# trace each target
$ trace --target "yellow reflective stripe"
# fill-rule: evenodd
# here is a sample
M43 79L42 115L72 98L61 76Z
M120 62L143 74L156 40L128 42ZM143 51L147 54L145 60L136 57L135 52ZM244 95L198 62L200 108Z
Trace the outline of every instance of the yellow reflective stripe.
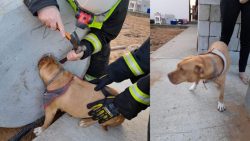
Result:
M95 77L94 77L88 74L85 74L84 78L86 79L84 80L91 81L95 79L97 78Z
M91 27L94 28L101 29L103 25L103 22L105 22L112 14L121 1L122 0L118 0L117 2L109 11L105 16L105 17L104 21L102 22L97 22L96 20L96 16L94 16L94 18L93 23L89 24L88 27L91 28Z
M73 8L74 12L78 11L77 10L77 7L74 1L72 0L67 0L72 8Z
M104 109L109 116L112 117L113 115L105 106Z
M95 34L91 33L89 34L83 38L88 41L93 45L94 49L94 50L92 54L94 54L100 51L102 47L102 45L99 39Z
M133 85L129 87L129 90L133 98L137 101L143 104L148 105L150 104L150 96L146 94L139 89L137 85L137 84L138 83L134 84Z
M88 25L89 28L93 27L94 28L101 29L103 25L103 22L96 22L96 16L94 16L94 19L92 23Z
M98 112L97 115L98 116L104 113L104 110L102 110Z
M104 22L105 21L111 16L111 15L114 11L121 1L122 0L118 0L116 4L111 8L107 14L106 14Z
M124 55L123 57L126 63L134 75L137 76L144 74L144 73L136 61L131 53L130 54L130 51L128 55Z
M92 107L91 108L92 110L96 110L103 106L103 104L98 104Z

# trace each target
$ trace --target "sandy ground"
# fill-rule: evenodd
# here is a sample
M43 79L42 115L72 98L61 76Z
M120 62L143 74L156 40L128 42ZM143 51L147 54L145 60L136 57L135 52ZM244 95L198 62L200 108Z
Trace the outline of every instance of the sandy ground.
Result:
M146 40L150 33L149 22L149 18L143 17L134 16L128 13L125 22L119 35L116 39L111 42L111 48L123 48L121 49L111 51L110 62L112 62L124 54L136 48L137 48ZM6 141L11 137L18 133L19 129L21 128L0 128L0 141ZM29 133L29 134L25 136L22 140L23 141L29 141L31 140L35 137L33 133Z
M149 18L145 17L140 17L134 16L128 13L125 22L119 35L116 39L111 42L111 47L112 49L117 48L125 48L123 49L115 50L111 51L110 62L112 62L124 54L136 48L140 47L141 44L149 37L150 33Z
M151 39L151 46L150 51L154 51L156 50L166 43L172 39L177 35L181 33L181 32L185 30L186 29L181 28L165 27L159 27L151 26L151 31L150 29L151 33L150 37Z

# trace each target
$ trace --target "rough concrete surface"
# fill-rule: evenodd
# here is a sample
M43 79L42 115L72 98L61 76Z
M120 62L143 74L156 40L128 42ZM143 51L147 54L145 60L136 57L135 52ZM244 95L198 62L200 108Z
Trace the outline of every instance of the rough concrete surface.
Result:
M189 83L182 83L178 85L173 85L168 79L167 74L175 69L178 62L183 58L189 55L197 54L195 47L196 47L196 39L197 32L196 27L190 27L151 55L151 118L151 140L154 141L228 141L249 141L250 137L249 130L250 132L250 118L244 105L245 97L247 89L247 85L244 85L238 78L238 65L232 65L228 74L227 77L225 89L225 105L227 109L225 112L221 113L217 111L218 92L214 83L210 82L206 84L207 90L201 82L195 91L196 92L191 92L187 89L192 85ZM247 73L250 74L249 71L250 67L247 67Z
M70 42L62 38L59 32L53 32L48 29L46 31L36 17L33 16L22 2L10 1L3 0L5 1L0 1L0 32L1 30L0 39L0 72L1 76L0 83L0 127L19 127L30 123L41 117L43 115L42 94L44 91L44 86L39 76L37 66L38 61L45 53L51 53L61 60L72 47ZM75 21L72 10L65 0L63 1L58 1L61 7L61 13L64 23L66 31L71 32L74 30L75 25ZM66 62L63 66L75 74L81 76L85 73L88 67L89 58L84 60L72 62ZM78 30L79 37L87 31Z
M85 128L80 127L77 123L81 120L71 117L66 114L54 123L38 137L33 140L38 141L91 141L142 141L146 141L147 139L147 135L149 112L149 107L147 110L143 111L135 118L130 121L129 120L125 120L125 122L120 126L109 128L108 131L104 131L100 125L96 124L92 126ZM131 84L130 81L127 80L121 83L115 83L111 84L111 86L121 92L122 91L128 86Z

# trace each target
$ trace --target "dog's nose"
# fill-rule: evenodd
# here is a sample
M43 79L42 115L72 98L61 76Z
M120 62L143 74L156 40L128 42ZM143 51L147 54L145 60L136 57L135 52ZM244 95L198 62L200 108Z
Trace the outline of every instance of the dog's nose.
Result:
M168 73L168 78L171 79L172 77L171 73Z
M176 83L174 78L173 73L168 73L168 77L170 82L174 84Z

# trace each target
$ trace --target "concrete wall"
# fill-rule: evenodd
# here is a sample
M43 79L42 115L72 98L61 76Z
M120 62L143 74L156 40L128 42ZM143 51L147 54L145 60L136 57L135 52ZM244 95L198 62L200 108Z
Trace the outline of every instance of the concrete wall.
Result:
M220 39L221 29L221 23L220 4L220 0L199 0L198 13L198 53L206 51L211 44L212 43ZM240 20L241 22L240 15L239 16L237 22L235 26L233 35L229 44L230 51L233 63L234 64L238 63L238 57L240 46L239 37L240 39Z
M0 70L1 77L0 82L0 127L19 127L30 123L39 118L44 114L43 107L43 101L42 96L45 89L38 72L37 63L43 54L50 53L54 54L56 58L63 58L70 51L72 46L69 41L62 38L59 33L48 30L41 26L41 22L29 12L27 8L22 1L17 2L14 0L1 0L0 3ZM61 8L60 12L62 16L62 20L65 26L65 31L72 32L75 28L75 20L73 10L65 0L57 2ZM88 59L83 59L85 60L71 62L67 62L63 65L65 69L70 71L79 76L84 75L88 67ZM77 30L76 30L80 38L88 31Z

